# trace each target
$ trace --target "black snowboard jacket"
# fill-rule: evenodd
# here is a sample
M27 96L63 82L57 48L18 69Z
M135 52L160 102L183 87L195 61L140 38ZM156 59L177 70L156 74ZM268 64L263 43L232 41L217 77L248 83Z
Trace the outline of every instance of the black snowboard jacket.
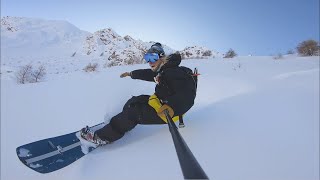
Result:
M181 62L181 54L173 54L168 57L168 62L162 66L159 72L154 72L150 69L143 69L135 70L131 72L131 79L138 79L148 81L155 82L155 77L158 82L155 88L155 95L165 104L169 105L174 111L174 116L182 115L188 111L193 105L196 94L196 83L192 75L192 70L186 67L180 66L179 65Z

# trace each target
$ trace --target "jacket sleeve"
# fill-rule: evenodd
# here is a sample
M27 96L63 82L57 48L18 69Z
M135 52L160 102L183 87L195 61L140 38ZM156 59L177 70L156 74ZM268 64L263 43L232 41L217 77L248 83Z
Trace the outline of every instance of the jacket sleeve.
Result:
M154 82L154 78L155 74L151 69L138 69L140 70L135 70L131 72L131 78L134 79L138 79L147 81Z

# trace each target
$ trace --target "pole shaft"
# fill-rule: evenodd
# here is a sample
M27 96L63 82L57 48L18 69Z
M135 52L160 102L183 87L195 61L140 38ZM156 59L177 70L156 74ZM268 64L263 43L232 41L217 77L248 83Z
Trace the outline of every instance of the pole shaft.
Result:
M208 177L196 159L184 140L179 132L177 127L170 116L169 115L168 110L165 110L165 115L167 119L170 133L171 133L174 144L179 161L182 172L185 179L209 179Z

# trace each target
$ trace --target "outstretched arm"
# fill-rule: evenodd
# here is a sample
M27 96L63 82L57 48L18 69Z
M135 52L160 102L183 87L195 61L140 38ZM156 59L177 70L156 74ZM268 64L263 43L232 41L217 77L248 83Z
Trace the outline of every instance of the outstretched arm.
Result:
M148 81L154 82L154 77L156 74L150 69L138 69L140 70L135 70L131 72L126 72L121 74L120 76L121 78L129 76L131 76L132 79L138 79Z
M135 70L131 72L131 78L134 79L138 79L148 81L154 82L154 77L156 74L150 69L138 69L140 70Z

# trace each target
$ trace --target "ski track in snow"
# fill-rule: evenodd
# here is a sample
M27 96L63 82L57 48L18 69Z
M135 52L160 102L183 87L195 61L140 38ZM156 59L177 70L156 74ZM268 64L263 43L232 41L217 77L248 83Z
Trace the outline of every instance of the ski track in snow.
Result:
M297 71L285 73L278 75L275 76L274 79L281 79L279 80L289 78L295 76L311 75L311 76L315 73L319 73L319 68L315 68L317 69L313 69L307 70Z

